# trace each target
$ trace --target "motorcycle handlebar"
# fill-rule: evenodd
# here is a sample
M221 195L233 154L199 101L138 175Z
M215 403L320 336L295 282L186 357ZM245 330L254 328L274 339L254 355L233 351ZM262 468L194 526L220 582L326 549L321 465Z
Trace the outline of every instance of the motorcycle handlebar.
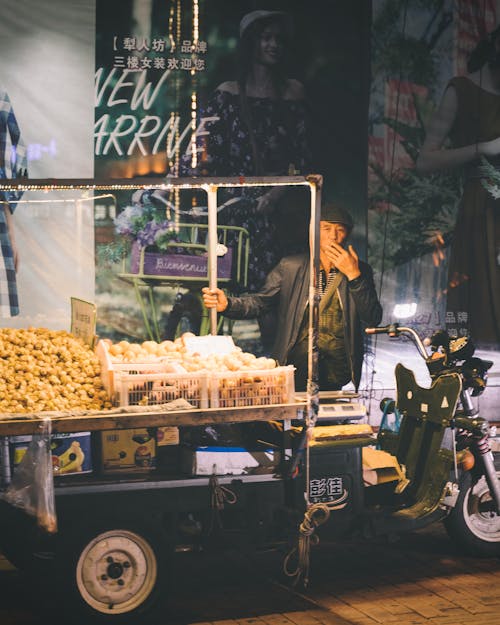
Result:
M417 348L420 355L426 360L430 358L423 341L414 329L409 327L399 326L396 324L390 324L386 326L366 328L365 333L370 335L375 334L387 334L391 337L396 337L401 334L405 334L409 336Z
M366 328L365 331L366 334L389 334L389 327L391 326L387 326L383 327L374 327Z

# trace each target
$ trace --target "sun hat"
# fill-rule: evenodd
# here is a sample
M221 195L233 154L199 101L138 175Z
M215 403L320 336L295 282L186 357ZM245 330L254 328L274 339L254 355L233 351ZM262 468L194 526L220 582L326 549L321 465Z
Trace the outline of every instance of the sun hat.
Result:
M292 21L290 15L283 11L256 10L244 15L240 22L239 31L240 38L241 38L250 25L260 20L271 18L280 18L284 23L288 33L291 34L292 30Z
M329 203L324 205L323 205L321 209L320 220L329 222L334 223L340 223L346 226L351 231L354 225L353 219L351 215L345 208L340 205L333 203Z

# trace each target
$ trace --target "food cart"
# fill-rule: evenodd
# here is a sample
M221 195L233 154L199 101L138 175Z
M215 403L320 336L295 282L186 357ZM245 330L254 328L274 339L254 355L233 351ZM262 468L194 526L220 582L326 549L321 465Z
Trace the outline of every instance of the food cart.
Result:
M317 291L320 176L261 179L134 181L61 181L49 186L45 180L0 187L22 189L86 191L198 189L208 194L207 283L213 288L217 283L217 190L222 186L308 185L311 191L309 321L309 377L307 394L295 394L291 367L256 368L259 358L241 353L253 366L222 371L191 362L196 371L179 370L177 358L112 360L113 343L99 342L101 383L109 404L97 409L59 406L54 398L44 410L0 411L0 550L27 575L29 592L72 622L144 622L165 614L175 552L196 552L238 544L253 548L278 546L283 553L283 570L290 579L307 581L311 536L318 530L318 537L371 536L415 530L437 521L450 520L451 534L471 550L487 555L499 554L500 536L498 501L500 497L488 437L488 423L469 410L472 378L465 375L467 359L432 358L414 330L392 325L371 332L412 335L434 378L430 389L417 386L413 373L401 365L396 366L397 402L402 415L400 431L382 431L378 438L385 464L374 449L369 453L370 471L363 473L364 451L377 443L369 425L351 422L363 416L354 393L335 393L321 406L317 385L316 333L319 301ZM73 387L93 405L95 393L87 393L78 383L79 373L97 371L86 355L80 370L50 372L51 379L62 388ZM205 430L235 427L248 444L207 445L202 437ZM227 337L218 335L216 313L210 312L208 350L200 356L206 365L227 347ZM30 350L46 360L52 345L28 343L12 377L33 376ZM182 336L167 346L149 340L148 348L188 352L193 340L207 337ZM158 282L148 280L143 258L134 288L146 287L151 298ZM28 385L14 391L21 405L28 406ZM82 469L89 443L95 466ZM54 461L53 447L62 440L67 447ZM29 444L19 438L33 436Z
M140 364L129 363L128 377L115 373L115 388L112 389L108 378L104 384L116 400L116 382L129 383L119 405L104 410L70 410L0 414L2 486L6 495L1 502L2 550L14 564L34 577L35 586L51 597L56 587L58 602L63 595L73 618L78 615L114 621L154 612L167 592L170 556L176 550L198 550L221 534L245 536L244 541L260 545L283 540L305 510L304 477L297 481L297 457L292 447L304 453L304 437L292 445L291 431L302 431L317 407L315 392L297 399L293 390L293 372L289 366L260 372L258 390L250 392L247 378L244 399L222 401L221 380L230 377L232 392L240 382L235 371L206 380L206 397L161 394L161 398L146 406L140 401L129 401L139 379L148 378L144 385L147 394L164 373L151 373L151 362L140 370ZM217 190L223 187L307 185L311 191L311 253L316 265L321 177L300 177L228 180L128 181L58 181L47 185L46 181L9 185L24 191L114 192L116 190L154 190L201 189L207 193L208 245L207 284L217 286ZM104 439L100 433L111 432L114 440L121 432L143 432L142 448L160 431L170 439L152 463L141 458L142 470L103 471L103 463L96 462L94 471L56 475L39 461L58 437L83 433L91 439L94 453L101 453ZM196 469L197 453L204 455L212 450L191 450L187 466L180 459L179 435L205 426L240 425L271 422L280 428L279 444L261 445L256 450L237 450L257 470L248 470L244 458L242 467L221 470L226 460L220 458L236 450L219 450L218 469L214 462L212 471ZM26 460L13 472L13 456L22 437L33 436L39 442L24 449ZM140 261L140 276L125 275L137 291L141 285L153 290L157 276L149 280ZM170 374L166 388L172 388L172 377L184 383L193 374ZM215 338L217 327L216 313L211 311L209 327ZM333 501L344 495L334 489L324 500ZM310 307L316 307L311 269ZM313 340L313 321L310 324L310 345ZM356 470L359 474L361 465L358 452ZM311 358L310 369L314 376L315 361ZM204 374L195 375L198 386ZM81 451L83 439L74 443ZM18 471L25 464L26 476Z

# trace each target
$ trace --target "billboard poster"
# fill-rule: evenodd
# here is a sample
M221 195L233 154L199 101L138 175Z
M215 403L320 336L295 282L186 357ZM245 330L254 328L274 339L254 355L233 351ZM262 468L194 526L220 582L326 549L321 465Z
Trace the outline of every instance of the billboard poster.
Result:
M228 2L224 0L181 2L96 0L96 62L95 177L127 178L134 176L222 177L277 176L316 173L324 175L324 199L337 201L349 208L355 219L354 243L362 257L366 255L366 188L370 5L365 2L334 3L318 0L313 11L301 1ZM224 190L218 194L218 224L229 229L224 243L234 251L241 228L248 234L248 280L228 285L236 292L257 291L262 285L266 276L284 254L307 247L307 215L310 201L307 194L262 187L244 191ZM103 206L96 224L98 255L97 297L101 314L100 333L144 333L143 306L129 299L126 318L117 329L117 302L121 308L131 291L126 266L110 262L116 250L112 223L129 230L138 204L145 211L164 210L163 227L170 222L206 224L207 200L203 192L187 192L145 198L124 194L113 205ZM186 283L171 275L155 291L155 314L162 336L170 336L177 317L200 315L198 294ZM255 62L256 36L269 21L276 29L276 39L258 53L265 56L263 65ZM273 337L273 326L261 319L255 336ZM252 344L251 349L266 349L266 345ZM260 71L265 64L274 71Z
M30 178L93 178L93 91L95 24L93 3L81 0L54 0L50 2L3 0L0 45L3 62L0 78L0 130L2 137L1 178L11 179L26 175ZM2 235L2 261L0 267L2 289L1 325L15 327L38 326L69 330L71 318L70 296L93 301L95 281L93 246L93 205L90 201L76 202L80 193L46 193L30 191L23 194L3 194L0 224ZM12 235L7 243L6 233L9 229Z
M496 36L500 6L497 1L471 2L467 0L421 3L396 3L389 0L374 0L373 5L372 36L372 79L369 115L368 226L369 259L377 271L385 323L397 321L414 328L425 338L438 329L446 329L452 338L470 337L479 350L500 352L500 264L498 259L500 222L494 182L497 159L492 147L500 129L495 127L495 109L498 93L494 82L497 70ZM374 366L381 375L387 356L382 348ZM490 373L493 387L498 374L494 368ZM497 392L490 391L490 398L499 397ZM489 175L482 169L490 165ZM425 367L420 363L425 380Z
M452 0L414 3L386 0L335 2L316 0L312 6L299 0L238 0L23 0L4 0L1 46L4 61L0 81L0 129L3 134L1 177L127 179L215 176L281 176L314 173L323 175L323 199L343 204L354 216L353 246L373 266L385 322L403 321L425 336L444 326L455 337L470 335L483 350L500 350L499 255L496 158L457 163L447 160L457 146L484 145L492 152L496 129L487 113L478 115L486 129L448 116L440 134L436 127L447 85L474 85L487 94L488 68L496 67L495 46L478 67L468 67L472 51L499 23L499 0ZM1 226L3 261L0 271L2 325L68 328L71 322L70 297L97 304L97 334L114 339L168 338L182 327L198 329L201 321L199 290L186 268L201 274L205 262L207 199L204 192L187 189L174 193L141 193L117 191L102 194L34 191L2 197ZM226 287L236 293L258 290L269 271L283 255L307 246L306 197L298 193L260 187L249 190L222 190L217 196L221 271L229 272ZM364 383L367 395L392 384L394 352L375 345L367 354ZM265 352L274 327L264 320L235 327L249 350ZM134 276L144 266L175 270L139 284ZM272 15L271 43L256 47L256 34ZM256 54L276 69L270 73L256 67ZM168 250L180 256L174 263L160 256ZM435 167L436 145L445 166ZM486 175L477 165L493 166Z

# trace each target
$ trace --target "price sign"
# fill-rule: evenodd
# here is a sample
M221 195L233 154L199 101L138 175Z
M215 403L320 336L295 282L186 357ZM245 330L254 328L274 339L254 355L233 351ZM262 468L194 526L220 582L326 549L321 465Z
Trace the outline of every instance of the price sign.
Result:
M235 345L231 336L223 335L207 335L203 336L198 336L186 337L183 341L188 352L197 353L204 357L214 354L218 354L223 355L231 353L235 350Z
M71 297L71 332L75 337L80 338L93 350L96 334L96 322L97 310L95 305L89 302L84 301L77 298Z

